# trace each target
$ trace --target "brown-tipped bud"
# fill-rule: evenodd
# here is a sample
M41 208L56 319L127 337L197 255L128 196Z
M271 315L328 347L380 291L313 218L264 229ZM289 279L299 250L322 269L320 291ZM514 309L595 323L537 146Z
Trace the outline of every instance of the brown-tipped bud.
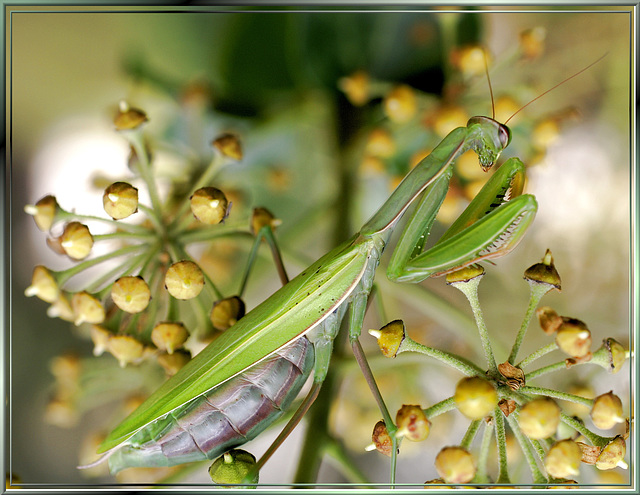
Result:
M191 355L189 352L178 350L171 354L165 353L161 354L157 357L157 361L164 370L168 376L172 376L175 374L185 365L191 360Z
M586 356L590 353L591 341L592 343L591 334L585 323L577 319L573 318L562 317L562 323L556 333L556 343L561 350L570 356L577 358L581 358Z
M400 347L406 336L404 322L401 320L394 320L381 328L380 330L369 330L369 333L377 339L380 350L385 357L395 357L397 354Z
M106 213L114 219L118 220L126 218L138 211L138 189L125 182L115 182L106 188L103 195L103 206Z
M575 476L579 474L579 468L582 457L582 451L579 445L574 440L566 439L555 443L549 450L547 454L544 462L547 473L555 478L565 478L569 476Z
M551 252L548 248L541 262L533 265L526 270L523 277L531 284L545 284L549 286L548 291L554 289L561 290L561 279L555 267Z
M476 471L476 466L472 455L464 448L457 446L450 446L442 449L437 455L435 461L435 466L438 473L447 483L467 483L471 481L475 475Z
M216 149L223 155L234 160L238 161L242 160L243 156L242 146L238 137L230 133L226 133L218 137L212 141L212 146Z
M94 345L93 354L94 356L98 356L103 355L104 351L108 349L109 341L113 334L103 327L96 325L92 325L90 333L91 339Z
M125 335L114 335L109 341L108 350L118 361L121 367L125 367L129 363L134 363L142 358L144 350L143 344L131 336Z
M370 156L378 158L384 158L392 156L395 151L395 143L389 131L380 127L372 130L369 135L365 148L365 153Z
M128 130L137 128L149 120L146 115L142 110L130 107L125 101L120 101L119 110L114 119L114 124L117 130Z
M358 70L349 76L340 78L338 81L338 87L345 95L351 104L355 106L361 106L368 102L370 98L370 82L368 74L362 70Z
M590 416L595 426L600 429L607 430L612 428L618 424L626 422L623 416L623 408L621 399L611 391L595 398L592 408L590 412Z
M281 224L281 220L274 217L274 216L270 211L265 208L261 207L253 208L252 216L250 220L250 229L252 233L255 237L263 227L268 226L274 229Z
M184 260L173 264L169 268L165 276L165 286L170 294L177 299L185 300L193 298L199 294L204 286L204 276L201 270L195 262Z
M74 323L77 326L85 322L89 323L98 324L103 322L105 318L105 311L103 306L100 301L85 291L82 291L74 294L71 301L71 305L75 318Z
M55 197L51 195L47 195L41 199L34 205L25 205L24 210L27 214L32 215L37 226L42 231L49 231L53 224L58 207L58 205Z
M214 328L222 331L226 330L235 324L238 320L244 316L245 312L245 303L237 296L233 296L215 302L210 314L210 320Z
M459 411L468 418L474 420L481 419L492 413L498 402L498 397L496 389L491 383L484 379L476 376L477 377L467 377L460 380L456 386L454 396L454 400Z
M626 452L626 442L622 436L618 435L605 446L597 458L595 465L599 470L607 470L619 467L626 469L628 466L624 459Z
M55 279L49 270L45 266L39 265L34 268L31 284L24 292L26 297L36 296L43 301L51 303L55 303L60 295L60 289Z
M627 352L623 346L613 338L608 338L603 340L603 344L602 348L607 358L605 368L611 373L616 373L620 371L624 364L627 358Z
M536 313L540 326L545 333L549 335L555 333L563 322L562 317L557 314L553 309L547 306L537 308Z
M431 423L427 418L422 408L417 405L403 405L398 411L396 417L396 424L399 430L397 435L402 436L412 441L423 441L428 437L430 429Z
M226 218L228 211L229 204L227 199L222 191L214 187L205 187L196 190L190 198L190 204L191 210L196 219L203 223L210 225L218 224Z
M178 322L161 322L154 326L151 335L151 340L158 349L165 351L169 354L173 354L173 351L183 346L189 336L189 333L183 324Z
M60 244L65 253L71 258L75 260L80 260L86 258L89 254L93 245L93 238L87 226L75 221L67 224L60 239Z
M120 278L113 283L111 290L111 296L115 304L122 310L129 313L138 313L144 310L148 305L151 298L151 292L146 282L140 276L126 276Z
M392 444L392 440L388 432L385 422L381 420L382 421L378 421L374 427L372 435L372 440L376 450L381 453L389 457L391 457L393 447Z
M413 89L407 85L398 85L389 92L384 99L383 103L384 111L388 118L394 122L399 123L406 123L417 113L417 101L415 93Z
M560 408L553 400L547 397L541 397L533 400L524 405L521 409L518 416L518 423L521 429L526 436L532 439L542 439L547 438L556 432L560 422Z
M251 454L243 450L234 449L224 454L216 460L209 468L209 474L213 482L220 485L231 484L239 484L244 483L245 478L256 464L256 458ZM253 476L247 483L257 484L259 480L258 471Z
M465 283L470 281L478 277L482 277L485 272L484 268L480 265L476 264L471 264L471 265L447 274L446 277L446 283L452 285L460 282Z

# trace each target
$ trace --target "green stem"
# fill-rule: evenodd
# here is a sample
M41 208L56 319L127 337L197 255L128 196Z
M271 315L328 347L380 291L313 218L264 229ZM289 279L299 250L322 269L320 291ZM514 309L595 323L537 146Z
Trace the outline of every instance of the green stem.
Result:
M548 284L534 283L530 283L530 296L528 308L516 338L510 355L508 361L510 364L514 364L518 352L527 331L530 321L541 299L550 289Z
M237 222L233 224L218 224L217 226L203 227L199 227L179 232L175 235L175 239L183 245L200 242L207 242L217 238L226 237L237 235L251 237L253 237L250 231Z
M596 446L603 447L613 439L604 437L592 432L586 427L582 421L573 417L568 416L562 412L560 416L562 422L580 433L588 439L592 444Z
M214 299L218 300L224 297L220 290L217 287L209 276L203 269L201 271L205 280L205 286L212 295ZM176 261L180 259L192 260L192 258L186 251L182 245L176 243L169 245L174 248L173 250L173 254L181 258L175 257Z
M516 367L523 369L530 364L541 357L557 349L558 349L557 343L553 342L545 346L532 353L522 360Z
M527 394L539 395L556 398L557 399L568 401L584 405L590 408L593 407L593 400L572 394L545 388L524 386L518 390L521 392Z
M105 223L107 223L119 230L143 235L144 234L150 234L151 230L145 227L139 225L120 222L113 219L100 217L89 215L78 214L73 212L69 212L59 207L55 217L60 220L71 220L94 221Z
M102 276L95 280L84 289L86 292L92 293L96 291L104 284L117 276L125 276L132 272L139 263L147 257L149 253L141 253L124 261L122 265L117 266Z
M131 239L151 241L157 237L150 231L144 232L123 232L119 231L115 232L106 234L94 234L92 235L94 242L100 242L98 241L117 239L117 240L129 238Z
M460 446L468 450L470 450L473 441L481 424L481 420L472 420L460 444Z
M433 358L459 371L467 376L472 376L483 375L484 371L474 364L459 356L437 349L425 346L412 340L408 337L405 337L399 348L397 353L399 354L403 352L416 352Z
M335 466L347 479L349 483L359 483L366 484L370 482L366 476L354 463L348 456L343 445L335 439L330 437L324 445L324 452L335 461Z
M431 419L449 411L456 409L456 404L453 397L449 398L441 401L423 410L427 418Z
M537 484L546 484L547 480L545 476L538 465L535 455L535 452L529 440L522 432L513 413L506 418L519 444L531 471L533 482Z
M494 430L490 424L485 422L478 460L476 475L472 481L475 484L482 484L489 483L490 480L487 471L487 463L488 463L491 440L493 436Z
M508 471L508 467L506 451L506 433L505 429L504 416L500 408L496 406L493 417L494 417L496 441L499 457L499 474L496 483L501 484L499 483L509 484L510 482Z
M144 212L147 217L153 225L157 233L161 236L165 235L165 227L160 218L154 211L153 209L142 204L139 204L138 207L140 210Z
M149 157L145 148L142 133L138 128L127 133L126 136L133 147L135 151L137 159L138 169L142 178L146 184L151 199L152 209L148 209L148 216L154 225L162 225L161 219L163 211L152 169L149 161ZM164 228L158 231L163 232Z

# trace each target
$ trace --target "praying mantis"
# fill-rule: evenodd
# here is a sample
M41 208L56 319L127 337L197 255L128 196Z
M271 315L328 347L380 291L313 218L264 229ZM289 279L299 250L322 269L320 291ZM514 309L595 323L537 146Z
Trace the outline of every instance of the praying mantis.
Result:
M477 116L470 119L466 126L454 129L402 181L386 201L355 235L323 256L257 306L198 354L175 375L167 381L108 435L97 451L104 456L88 467L107 460L112 473L131 467L159 467L215 458L255 437L286 412L308 378L313 372L313 383L307 396L277 439L254 467L259 470L296 425L314 401L327 374L334 339L349 307L349 340L357 360L372 390L387 425L393 424L368 367L358 339L362 329L367 303L381 255L400 219L414 202L418 203L399 238L388 265L387 275L392 281L417 283L429 277L443 275L480 261L493 259L509 253L522 239L535 217L538 205L533 195L523 194L525 167L518 158L510 158L495 172L461 215L431 248L424 250L426 240L447 192L455 159L470 148L477 154L482 168L488 172L511 141L510 129L492 118Z

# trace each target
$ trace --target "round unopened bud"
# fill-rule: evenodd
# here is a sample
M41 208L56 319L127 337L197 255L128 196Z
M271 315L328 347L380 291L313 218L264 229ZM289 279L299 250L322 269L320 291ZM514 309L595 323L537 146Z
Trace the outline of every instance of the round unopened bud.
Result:
M124 182L115 182L106 188L103 195L103 205L104 209L112 218L117 220L126 218L138 211L138 190L129 184Z
M377 339L380 350L385 357L395 357L401 345L405 338L405 328L403 320L394 320L381 328L380 330L369 330L369 333Z
M623 416L623 408L621 399L611 391L595 398L590 414L590 416L595 426L600 429L607 430L612 428L618 424L626 422Z
M389 457L391 457L393 447L391 438L388 432L385 422L381 420L382 421L378 421L374 427L372 435L372 439L375 450Z
M465 109L460 106L447 104L440 107L431 119L433 128L438 136L444 137L457 127L464 126L469 117Z
M357 106L361 106L368 102L370 98L370 83L368 74L364 70L359 70L349 76L338 79L338 87L345 95L352 105Z
M158 349L167 351L168 354L173 354L174 350L180 348L186 341L189 336L189 333L182 323L177 322L161 322L154 326L151 335L151 340Z
M562 317L562 323L556 333L556 343L561 350L570 356L578 358L583 357L589 354L592 340L590 332L585 323L577 319L573 318Z
M205 187L196 190L190 198L190 205L193 215L201 222L210 225L218 224L224 220L227 215L228 207L229 203L226 197L222 191L213 187Z
M85 290L74 294L71 301L71 305L75 318L74 322L77 326L85 322L89 323L98 324L103 322L105 318L105 311L103 306L99 300L89 294Z
M211 144L221 153L225 156L234 160L239 161L243 159L243 153L240 141L237 136L227 133L216 138Z
M459 381L455 389L454 400L459 411L468 418L474 420L481 419L492 413L498 402L498 397L496 389L491 383L484 379L476 376L477 377L466 377Z
M268 226L274 229L281 224L281 220L275 218L271 212L265 208L261 207L253 208L252 216L250 220L250 229L252 234L256 236L262 228Z
M173 264L169 268L165 276L165 286L170 294L177 299L185 300L193 298L199 294L204 286L204 275L196 263L188 260L184 260Z
M626 452L626 442L622 436L618 435L605 446L597 458L595 465L599 470L607 470L619 467L626 469L628 466L624 459Z
M37 265L33 271L31 285L26 289L24 293L26 297L36 296L40 299L46 302L53 303L58 299L60 292L59 286L50 271L45 267L41 265Z
M370 156L381 158L385 158L391 156L395 151L395 144L388 130L379 127L372 130L370 133L366 144L365 151Z
M624 347L613 338L608 338L603 341L603 347L608 351L609 371L612 373L617 373L621 369L625 362L627 357L627 353Z
M396 424L399 430L396 436L402 436L412 441L423 441L428 437L431 423L427 418L422 408L417 405L402 405L396 415Z
M416 114L417 108L417 103L415 93L413 89L406 85L398 85L389 92L384 99L383 105L385 113L390 120L399 123L404 123L410 120Z
M582 451L577 443L569 438L555 443L549 450L545 459L545 466L547 473L555 478L565 478L569 476L574 476L579 474L579 468L582 457Z
M103 355L104 351L108 349L109 341L113 334L103 327L96 325L92 325L90 333L91 339L94 345L93 354L94 356L98 356Z
M181 368L189 362L191 358L191 354L189 352L178 350L171 354L165 353L161 354L157 357L157 361L160 365L165 371L168 376L172 376L178 372Z
M243 450L235 449L224 454L213 462L209 469L209 474L213 482L217 484L239 484L244 482L245 477L249 475L256 463L255 457L250 453ZM259 478L257 471L248 482L254 484L258 483Z
M476 471L476 466L472 455L464 448L457 446L450 446L442 449L437 455L435 461L435 466L438 473L447 483L467 483L471 481L475 475Z
M143 357L144 347L142 343L133 337L128 335L113 335L109 341L108 348L109 352L117 359L121 367L125 367L129 363L135 362Z
M560 408L553 400L547 397L541 397L532 400L523 406L519 412L518 423L521 429L526 436L532 439L542 439L547 438L556 432L560 422Z
M451 272L446 275L446 284L466 283L478 277L482 277L485 272L484 268L480 265L476 264L472 264L465 267Z
M485 70L485 64L489 64L487 51L483 47L476 45L470 45L460 49L456 57L456 64L461 70L465 77L469 77L480 74L483 74Z
M47 316L54 318L58 317L63 320L73 322L76 317L70 303L64 295L60 294L58 298L47 310Z
M129 313L138 313L144 310L148 305L151 298L150 290L146 282L140 276L124 276L115 281L111 289L111 296L115 304L122 310Z
M544 284L548 286L548 291L554 289L561 290L561 279L555 267L551 251L547 248L545 255L540 263L536 263L527 269L524 274L524 279L528 281L531 284Z
M555 333L563 322L562 317L557 314L552 308L545 306L537 308L536 313L540 326L545 333L549 335Z
M524 57L531 59L539 57L544 51L545 46L546 30L543 26L537 26L521 32L519 38L520 44L520 48Z
M124 101L120 102L119 110L114 119L114 124L117 130L128 130L137 128L147 121L148 119L145 113L141 110L131 107Z
M79 260L86 258L89 254L93 245L93 238L87 226L75 221L67 224L60 239L60 244L65 253L72 259Z
M24 210L27 214L32 215L37 226L42 231L49 231L53 224L58 207L55 197L51 195L47 195L41 199L34 205L25 205Z
M244 316L245 312L245 303L237 296L233 296L215 302L210 314L210 319L212 324L215 329L223 331L226 330L235 324L238 320Z

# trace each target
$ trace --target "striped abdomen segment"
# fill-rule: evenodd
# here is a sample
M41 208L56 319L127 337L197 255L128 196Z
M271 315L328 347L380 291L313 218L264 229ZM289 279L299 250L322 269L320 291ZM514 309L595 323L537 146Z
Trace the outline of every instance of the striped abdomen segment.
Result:
M134 435L108 459L111 472L115 473L127 467L158 467L216 458L228 450L243 444L255 437L285 412L300 390L312 370L314 361L314 349L305 336L279 350L271 356L246 371L147 425Z

